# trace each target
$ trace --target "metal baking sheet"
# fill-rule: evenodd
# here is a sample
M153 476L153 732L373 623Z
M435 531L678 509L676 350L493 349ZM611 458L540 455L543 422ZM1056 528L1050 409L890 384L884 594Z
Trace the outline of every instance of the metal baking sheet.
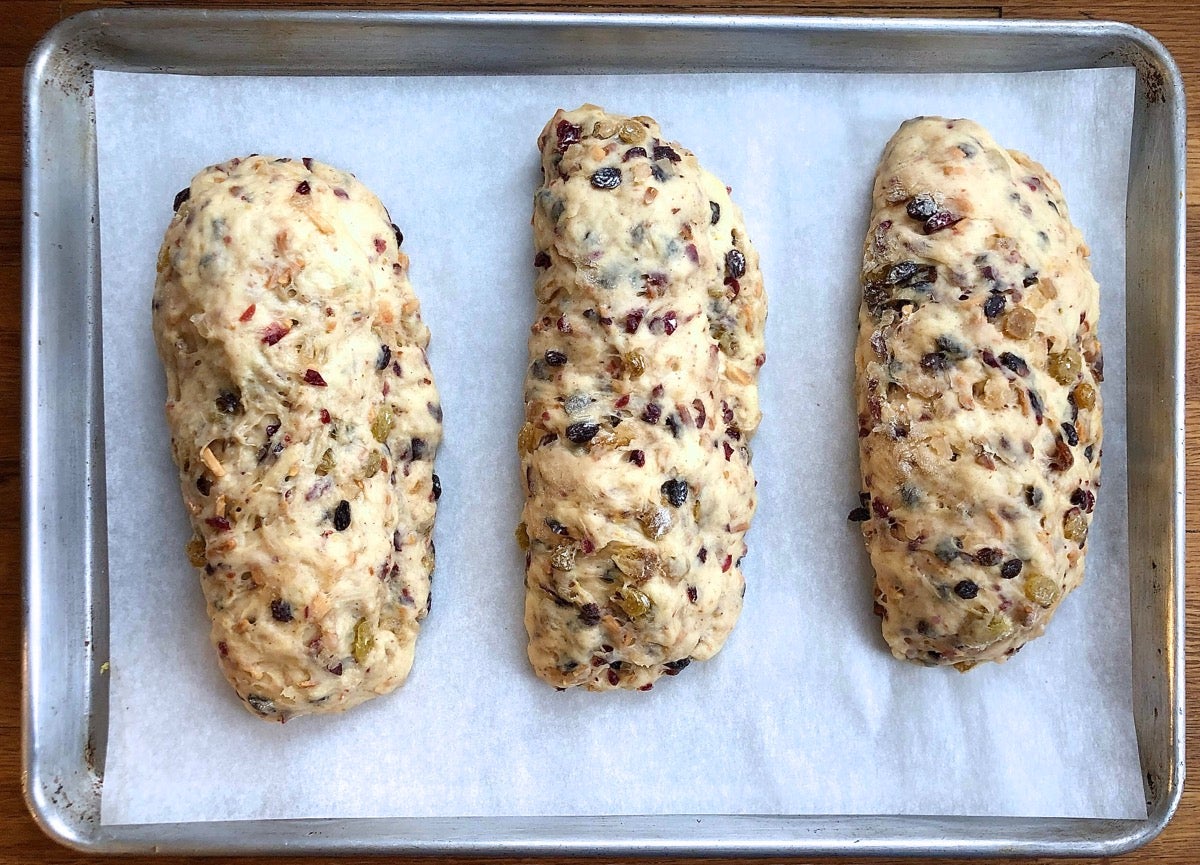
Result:
M1009 24L850 20L560 16L106 12L83 15L57 28L35 54L29 72L26 273L27 614L26 725L27 792L34 812L60 840L95 850L164 849L193 853L291 849L524 853L545 851L799 854L861 852L1101 854L1133 847L1161 830L1178 800L1182 771L1182 481L1181 411L1182 235L1182 94L1172 62L1147 35L1122 25ZM1137 730L1149 817L1143 821L987 818L691 816L598 818L584 831L563 820L500 818L243 822L235 840L220 823L101 828L98 821L108 693L98 664L107 656L106 554L99 325L95 140L90 84L94 69L232 74L481 74L631 71L921 71L919 59L937 58L937 71L1012 71L1131 65L1138 73L1130 171L1127 269L1130 401L1159 408L1130 419L1130 572ZM653 61L640 47L654 40Z

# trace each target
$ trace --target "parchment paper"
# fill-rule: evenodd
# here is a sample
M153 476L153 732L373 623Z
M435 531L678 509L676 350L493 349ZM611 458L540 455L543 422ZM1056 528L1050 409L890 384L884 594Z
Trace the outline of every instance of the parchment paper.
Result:
M110 721L102 815L104 824L298 817L727 813L871 813L1145 817L1132 717L1127 553L1124 354L1124 215L1133 85L1131 69L1008 75L731 74L692 76L260 79L97 72L111 620ZM182 550L188 534L163 418L164 382L152 343L149 309L156 254L175 194L204 165L252 152L317 158L352 170L380 196L404 232L413 280L433 335L431 358L446 414L433 607L419 641L414 672L402 690L341 716L267 724L245 712L217 670L198 581ZM585 102L652 116L731 186L760 252L769 295L768 358L761 380L764 421L754 446L761 504L750 535L745 613L720 656L644 693L558 693L534 678L524 656L522 557L512 537L521 504L515 453L532 297L531 196L540 178L534 138L555 109ZM902 120L917 113L973 117L1005 144L1031 153L1061 179L1103 289L1101 331L1106 347L1104 483L1089 544L1086 583L1063 606L1048 634L1004 666L988 665L968 673L916 667L890 658L872 612L872 576L858 529L845 519L858 493L852 353L858 300L857 271L873 173L884 143Z

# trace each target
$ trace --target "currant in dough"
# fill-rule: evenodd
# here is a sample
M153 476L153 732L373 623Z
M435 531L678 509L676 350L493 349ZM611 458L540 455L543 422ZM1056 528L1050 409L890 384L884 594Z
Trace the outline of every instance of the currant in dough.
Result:
M441 407L425 352L429 336L408 278L408 257L399 249L402 237L376 196L350 174L313 161L253 156L206 168L180 194L160 252L152 324L167 380L166 412L182 493L194 534L186 549L201 578L220 667L248 708L261 717L282 721L297 715L340 711L400 686L410 671L420 619L428 612L434 553L431 534L440 487L432 463L441 438Z
M525 619L529 658L538 676L557 687L649 689L662 674L675 675L693 659L709 659L721 648L741 611L744 581L740 565L756 500L748 442L760 420L755 379L762 362L766 303L757 256L725 185L700 167L691 151L665 139L652 118L618 116L587 104L576 111L555 113L539 138L545 182L535 195L534 219L537 312L529 341L530 360L525 389L525 421L518 440L526 502L517 536L527 552Z
M887 145L875 178L870 226L864 248L856 368L863 501L851 518L860 519L876 578L876 612L883 618L883 634L895 657L930 665L955 665L965 670L981 661L1003 661L1042 632L1062 601L1083 579L1086 542L1099 483L1103 362L1098 334L1098 287L1088 268L1089 249L1070 219L1060 186L1043 167L1021 153L1004 150L975 122L924 116L905 122Z

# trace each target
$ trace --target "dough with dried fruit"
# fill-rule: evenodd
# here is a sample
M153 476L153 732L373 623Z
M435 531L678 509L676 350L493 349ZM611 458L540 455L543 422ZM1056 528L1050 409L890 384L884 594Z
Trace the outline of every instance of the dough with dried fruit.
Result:
M883 634L896 658L967 669L981 661L1003 661L1043 632L1062 600L1082 582L1087 537L1098 488L1102 438L1100 382L1104 365L1098 335L1099 289L1089 270L1087 245L1069 218L1061 188L1043 167L1023 154L1002 149L982 127L972 121L924 117L905 122L886 147L875 179L870 227L864 249L856 365L863 502L851 518L860 519L876 577L876 611L883 619Z
M588 105L554 115L539 138L544 176L534 208L538 308L529 343L530 358L519 447L526 502L517 535L527 551L525 620L531 664L542 679L558 687L649 689L662 674L674 675L694 660L709 659L721 648L740 613L745 586L740 564L756 501L748 442L760 419L755 378L762 363L766 302L756 254L725 185L700 167L691 151L664 139L653 119L615 115Z
M432 462L441 437L441 408L425 352L429 336L408 278L400 233L375 195L350 174L317 162L254 156L206 168L180 194L160 252L152 322L167 381L166 411L182 492L194 533L186 552L200 571L220 667L248 708L260 717L282 721L297 715L341 711L399 686L410 672L419 622L428 611L433 555L431 533L439 488Z

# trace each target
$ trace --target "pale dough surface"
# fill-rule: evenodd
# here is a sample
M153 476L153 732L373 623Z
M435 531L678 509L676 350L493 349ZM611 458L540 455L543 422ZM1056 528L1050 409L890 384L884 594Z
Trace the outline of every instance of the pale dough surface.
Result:
M864 291L856 355L859 435L864 499L858 513L876 576L876 611L883 617L883 634L895 656L931 665L956 664L963 670L983 660L1002 661L1041 634L1061 602L1083 580L1086 540L1099 483L1103 362L1097 331L1100 292L1088 265L1089 249L1068 216L1060 185L1025 154L1004 150L976 122L922 116L904 123L885 149L875 180L862 272Z
M206 168L182 191L161 249L153 305L154 333L167 378L166 411L183 497L195 534L186 551L200 571L219 665L249 710L271 720L345 709L401 685L411 668L419 623L428 610L434 554L431 537L438 488L432 462L441 438L441 408L425 352L429 336L408 278L408 258L399 248L402 237L378 199L351 174L313 161L253 156Z
M553 116L539 139L545 181L534 198L537 314L529 341L530 364L525 387L525 423L518 437L526 502L517 536L527 548L525 619L529 657L538 676L558 687L648 689L663 674L675 675L693 659L709 659L720 649L741 612L744 581L740 565L756 500L748 441L759 423L756 377L762 362L766 302L756 253L725 185L700 167L691 151L664 139L652 118L617 116L589 105Z

